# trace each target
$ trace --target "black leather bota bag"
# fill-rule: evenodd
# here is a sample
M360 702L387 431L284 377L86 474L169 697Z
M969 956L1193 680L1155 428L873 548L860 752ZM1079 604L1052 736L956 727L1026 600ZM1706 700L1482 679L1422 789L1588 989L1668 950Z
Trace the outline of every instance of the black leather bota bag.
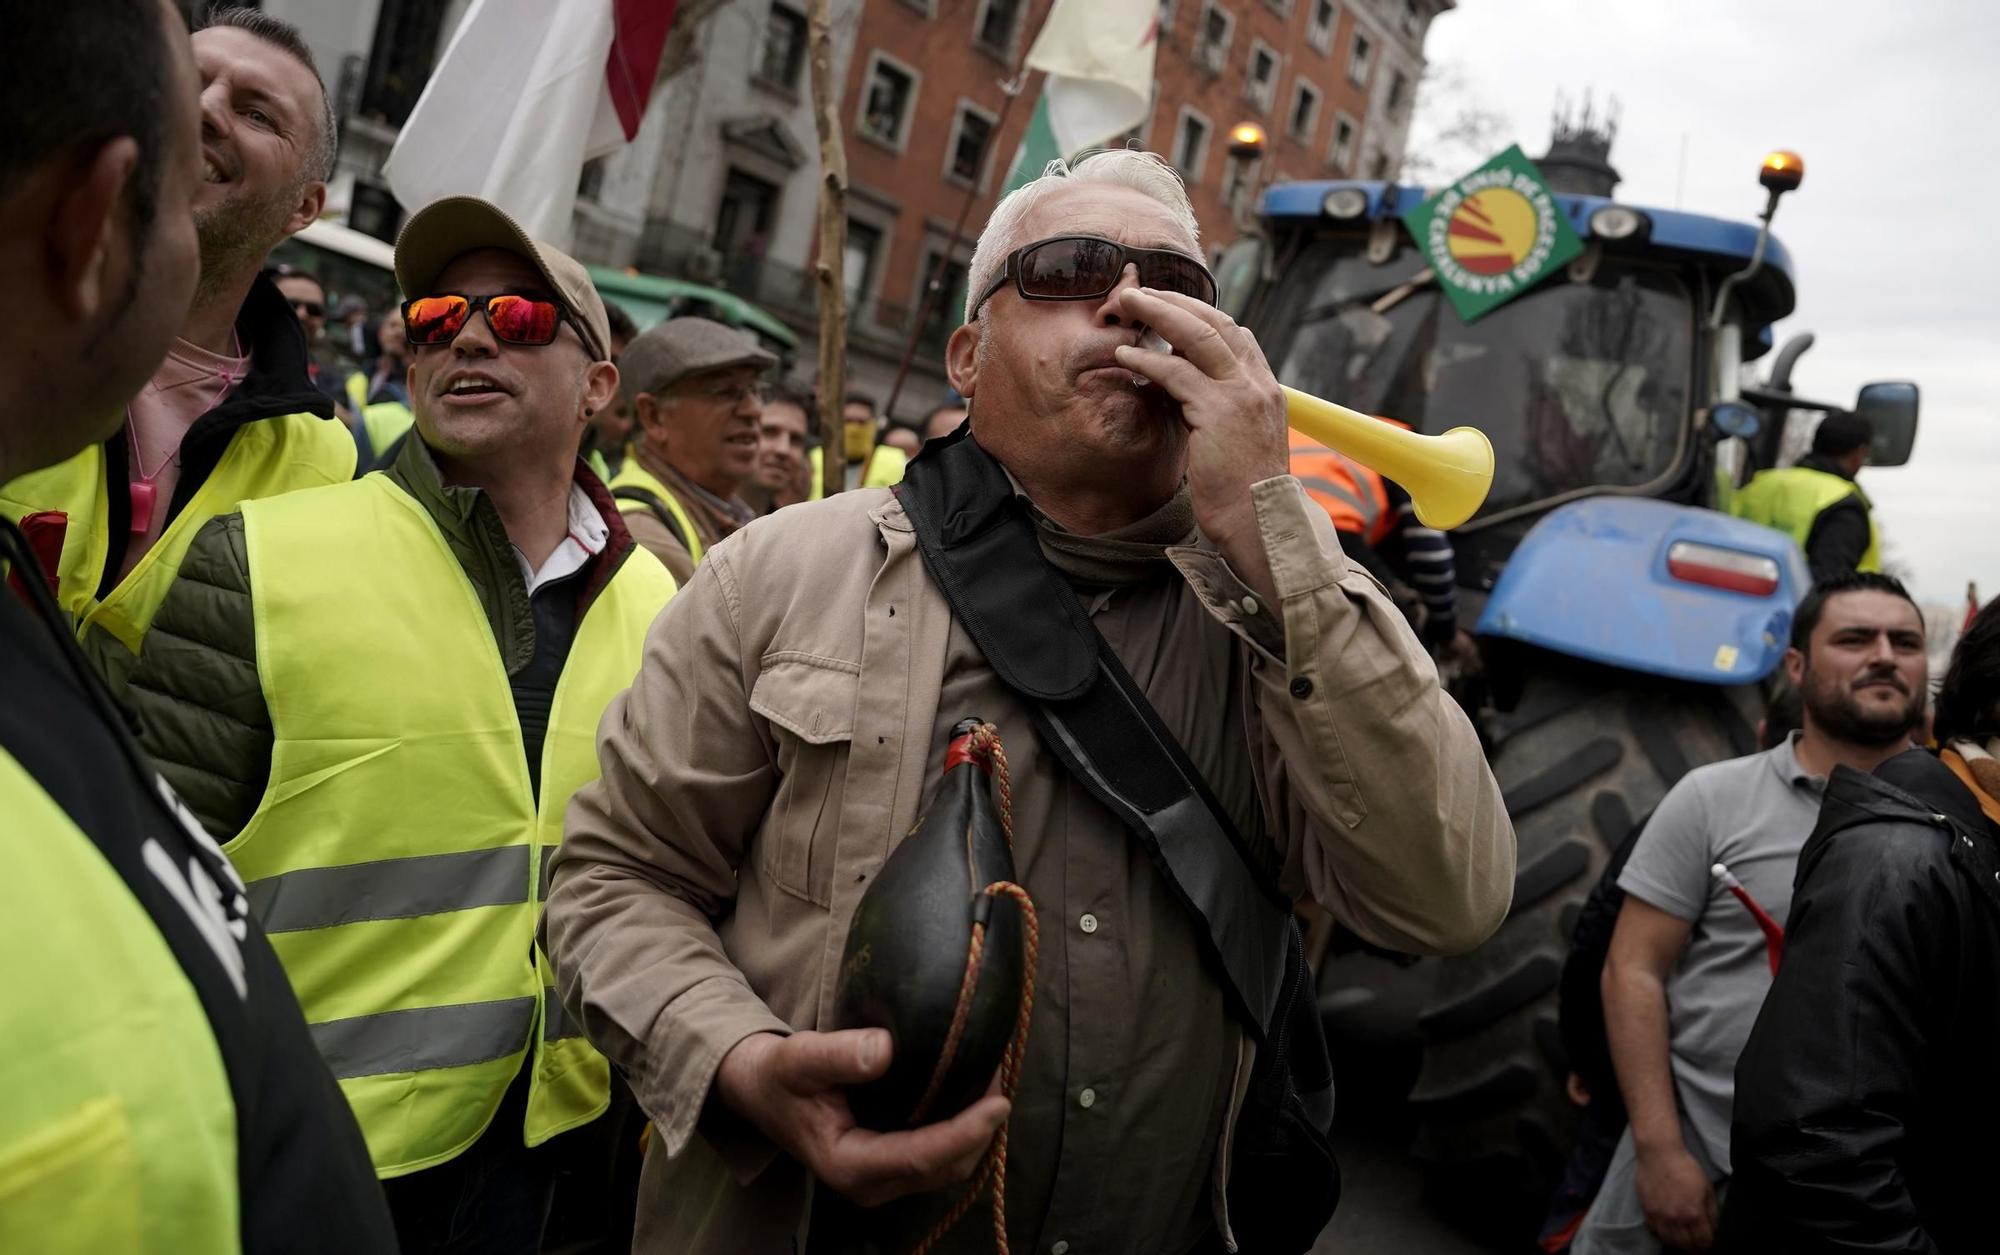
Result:
M1001 681L1030 701L1039 742L1126 825L1181 905L1195 916L1205 949L1233 1008L1259 1047L1245 1103L1236 1126L1228 1198L1231 1227L1244 1255L1298 1255L1309 1250L1337 1206L1341 1178L1328 1141L1333 1111L1332 1073L1301 937L1287 901L1252 862L1241 839L1176 740L1095 629L1066 579L1043 556L1033 525L1000 466L962 429L952 436L929 442L894 491L911 521L928 572Z

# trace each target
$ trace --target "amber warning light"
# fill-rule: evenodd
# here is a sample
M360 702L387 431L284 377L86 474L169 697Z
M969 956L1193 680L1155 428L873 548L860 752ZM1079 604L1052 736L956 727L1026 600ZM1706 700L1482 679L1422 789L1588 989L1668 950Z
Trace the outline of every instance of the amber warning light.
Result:
M1252 122L1243 122L1234 126L1230 132L1230 151L1233 156L1245 158L1253 158L1261 155L1266 145L1266 133L1260 125Z
M1786 150L1776 150L1766 155L1763 161L1760 176L1760 184L1775 193L1783 193L1795 190L1801 185L1805 170L1804 162L1797 153Z

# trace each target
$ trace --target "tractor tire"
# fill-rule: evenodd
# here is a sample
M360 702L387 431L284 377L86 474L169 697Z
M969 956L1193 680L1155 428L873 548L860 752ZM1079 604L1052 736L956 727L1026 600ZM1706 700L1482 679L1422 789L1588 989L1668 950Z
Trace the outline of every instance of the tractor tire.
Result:
M1440 962L1429 1001L1417 1020L1424 1056L1409 1099L1416 1128L1414 1154L1424 1166L1427 1197L1467 1232L1501 1252L1530 1249L1566 1160L1578 1115L1565 1087L1567 1069L1557 1023L1557 988L1575 918L1609 853L1691 767L1754 751L1753 727L1763 699L1755 686L1721 689L1668 681L1529 649L1520 656L1521 695L1513 710L1485 721L1494 772L1518 837L1517 871L1510 913L1498 932L1478 949Z

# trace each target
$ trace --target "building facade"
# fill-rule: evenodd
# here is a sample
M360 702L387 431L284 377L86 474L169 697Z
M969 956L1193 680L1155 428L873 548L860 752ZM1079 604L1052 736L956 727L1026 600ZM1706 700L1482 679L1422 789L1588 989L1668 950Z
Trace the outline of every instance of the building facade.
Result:
M849 174L844 280L849 304L849 387L886 402L906 352L912 361L894 416L913 421L946 395L941 349L961 318L971 245L1006 184L1041 87L1041 75L1020 76L1020 63L1054 0L833 0L833 69ZM667 54L638 139L582 171L573 247L582 260L717 284L757 303L815 339L819 144L810 99L805 0L681 0ZM1430 22L1456 0L1160 0L1152 112L1125 140L1164 155L1184 173L1211 255L1241 234L1260 188L1277 179L1393 178L1402 160ZM342 161L329 201L357 227L390 239L401 215L380 182L381 163L469 0L352 0L344 5L266 0L266 9L301 25L329 80L343 123ZM1231 156L1230 129L1250 121L1267 135L1260 158ZM811 374L809 351L793 373Z

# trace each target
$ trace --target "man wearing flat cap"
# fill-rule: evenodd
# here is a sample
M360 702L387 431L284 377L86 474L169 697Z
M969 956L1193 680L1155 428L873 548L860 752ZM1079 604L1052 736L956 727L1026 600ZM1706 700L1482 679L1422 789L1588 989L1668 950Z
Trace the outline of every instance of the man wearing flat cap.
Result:
M610 483L637 541L656 555L678 580L685 583L710 547L756 516L737 492L756 470L763 399L762 374L778 363L749 334L700 317L668 319L634 339L620 360L626 395L631 398L634 423L632 454Z
M303 1004L314 1038L360 1121L406 1251L535 1252L566 1132L595 1120L607 1107L608 1066L563 1015L533 933L569 795L597 774L593 735L605 706L634 677L647 627L676 588L670 575L633 541L607 489L576 455L585 424L616 392L604 307L582 267L482 200L451 197L411 219L395 250L412 358L407 377L417 433L386 470L346 483L249 503L202 528L158 616L132 681L150 752L230 856Z

